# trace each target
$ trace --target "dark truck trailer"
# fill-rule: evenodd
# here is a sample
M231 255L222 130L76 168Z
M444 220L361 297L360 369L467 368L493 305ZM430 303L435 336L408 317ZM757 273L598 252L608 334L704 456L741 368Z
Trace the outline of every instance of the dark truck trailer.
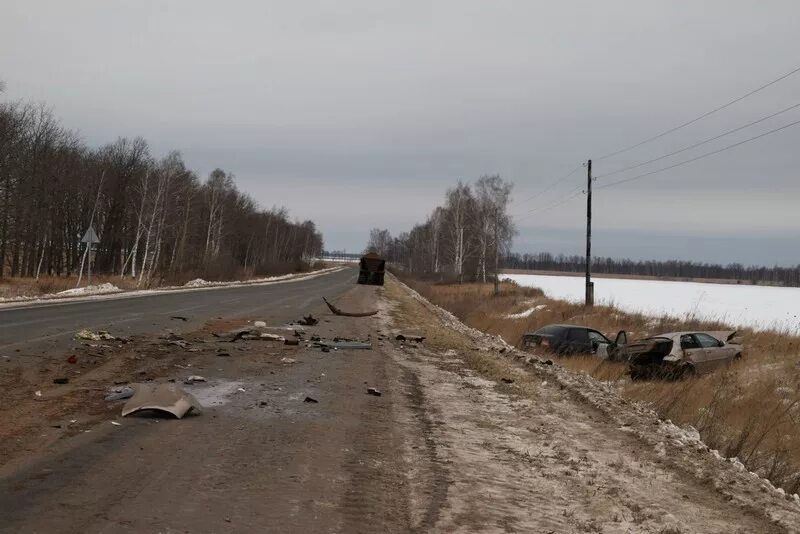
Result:
M369 253L360 258L358 284L377 285L384 285L385 265L386 261L378 255L374 253Z

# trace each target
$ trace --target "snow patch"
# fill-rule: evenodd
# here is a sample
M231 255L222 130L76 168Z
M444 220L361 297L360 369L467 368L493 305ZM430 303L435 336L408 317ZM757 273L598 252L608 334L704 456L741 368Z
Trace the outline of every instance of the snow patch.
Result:
M519 319L526 318L538 311L546 309L548 305L540 304L518 313L512 314L508 314L504 316L507 319Z
M110 283L105 283L98 285L92 285L84 287L66 290L56 293L56 296L62 297L65 296L76 296L99 295L119 292L123 290Z
M669 316L679 318L698 319L751 327L760 330L777 330L795 334L800 333L800 313L796 304L800 297L800 288L670 281L606 278L595 278L595 303L614 306L624 311L654 317ZM505 274L502 278L514 281L521 286L541 288L548 297L573 302L582 302L585 297L585 280L576 276Z

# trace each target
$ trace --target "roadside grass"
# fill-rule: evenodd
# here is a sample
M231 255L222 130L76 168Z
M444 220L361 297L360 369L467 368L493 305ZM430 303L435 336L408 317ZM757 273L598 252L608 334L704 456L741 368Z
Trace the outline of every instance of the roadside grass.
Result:
M662 417L681 425L691 425L698 430L705 443L726 457L737 457L749 470L754 471L790 493L800 492L800 337L777 331L758 331L740 329L746 348L743 359L707 375L680 381L630 381L625 364L604 361L591 357L563 357L542 354L568 369L614 384L625 398L646 403ZM540 290L503 282L499 296L493 296L493 284L440 284L404 278L404 282L434 303L451 312L467 325L494 335L500 335L510 344L517 345L523 334L553 323L588 324L613 339L619 330L627 330L630 340L670 331L693 330L728 330L724 323L701 321L695 318L653 317L623 312L611 306L597 306L587 311L582 305L546 298ZM512 318L507 316L537 307L528 317Z
M34 297L48 294L52 294L75 288L78 279L76 275L70 276L41 276L38 280L32 277L16 278L7 277L0 280L0 298L29 297ZM119 276L111 275L96 275L92 274L92 285L98 285L106 283L110 283L122 289L135 289L136 281L128 277L121 280ZM87 285L87 277L83 276L82 286Z
M329 267L322 262L316 261L312 265L279 263L262 268L256 273L251 269L240 269L227 273L210 271L205 273L193 272L176 273L162 278L155 278L137 288L137 280L129 276L122 277L112 274L92 274L92 285L97 285L109 283L123 290L148 289L166 286L180 286L193 279L200 278L210 281L248 280L293 273L308 272ZM35 297L52 294L75 288L79 277L74 274L69 276L43 275L37 279L33 277L8 277L0 278L0 298ZM81 283L82 288L89 284L85 274Z

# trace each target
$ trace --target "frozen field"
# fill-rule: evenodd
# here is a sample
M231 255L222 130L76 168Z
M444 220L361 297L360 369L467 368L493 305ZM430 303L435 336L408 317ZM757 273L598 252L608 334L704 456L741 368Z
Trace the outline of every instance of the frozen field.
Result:
M759 329L774 329L800 333L800 288L791 288L704 283L602 278L595 278L595 304L610 304L629 312L638 312L652 316L670 315L680 317L694 316L698 318L722 321L732 326L747 326ZM524 286L540 287L548 297L576 302L583 302L585 278L576 276L560 276L505 274L504 278L513 280Z

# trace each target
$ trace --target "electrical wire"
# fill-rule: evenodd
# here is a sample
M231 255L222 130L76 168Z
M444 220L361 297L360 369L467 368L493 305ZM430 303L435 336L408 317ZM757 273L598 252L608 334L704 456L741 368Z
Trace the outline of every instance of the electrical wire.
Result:
M533 215L553 209L560 206L577 197L583 194L582 184L573 189L558 201L542 206L533 209L519 217L514 218L517 221L524 220Z
M606 188L636 180L655 174L679 167L684 165L728 150L769 135L786 129L795 125L800 124L800 119L783 126L764 132L760 134L738 142L710 152L702 154L696 157L676 163L672 165L635 176L604 184L598 186L599 189Z
M680 129L695 123L744 99L783 80L800 71L800 66L761 86L716 108L679 125L637 143L594 159L598 161L626 152L667 135Z
M800 102L784 109L741 126L727 131L715 136L695 143L680 149L658 157L633 165L610 172L598 175L594 178L598 179L628 171L660 160L698 147L749 127L760 123L764 121L794 109L800 107Z
M535 193L521 202L526 203L533 199L541 196L550 190L557 185L571 176L576 172L583 167L583 163L579 164L573 169L568 173L558 178L543 189Z

